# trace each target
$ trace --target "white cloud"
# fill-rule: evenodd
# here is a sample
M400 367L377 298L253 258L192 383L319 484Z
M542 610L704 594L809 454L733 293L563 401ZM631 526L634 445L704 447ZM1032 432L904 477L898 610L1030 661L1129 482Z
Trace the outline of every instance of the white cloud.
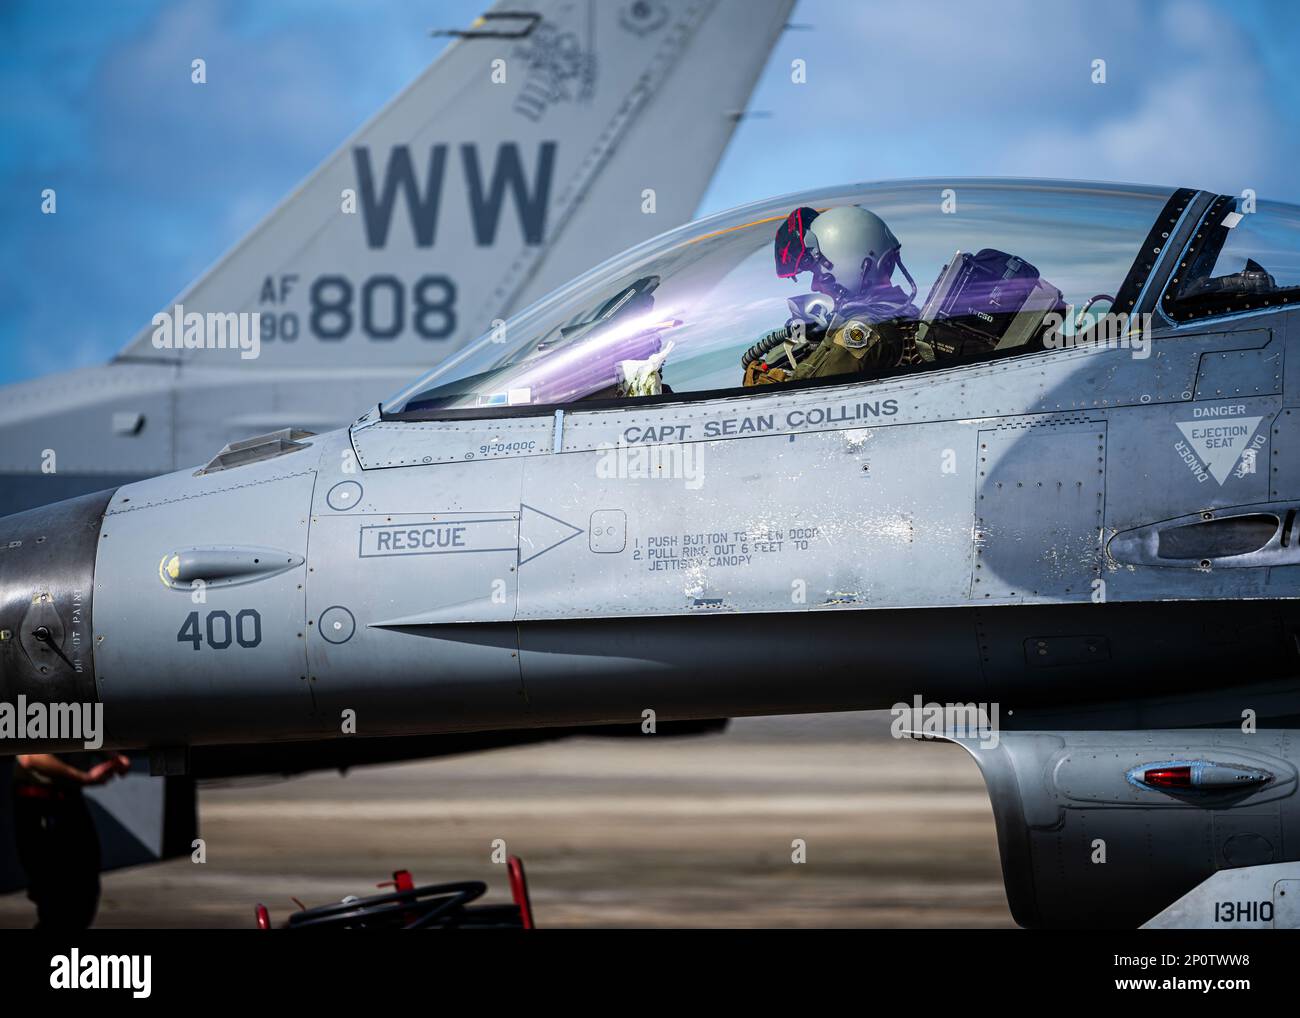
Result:
M1002 162L1003 172L1024 175L1064 176L1196 186L1235 192L1246 186L1265 192L1288 162L1294 144L1281 124L1279 113L1270 96L1270 81L1252 56L1248 42L1233 26L1201 4L1179 4L1166 10L1160 24L1180 53L1179 71L1148 75L1137 88L1131 108L1106 117L1090 127L1074 130L1042 126L1007 149Z
M744 121L702 206L709 211L770 195L856 181L903 177L1043 176L1233 189L1252 186L1262 195L1297 198L1290 168L1300 153L1285 90L1271 76L1245 29L1221 7L1199 2L1107 0L1071 4L1016 0L995 4L925 0L855 4L848 16L841 5L804 0L791 20L815 26L813 31L786 33L756 94L753 107L772 111L769 119ZM795 55L808 59L808 84L791 85L787 68ZM1092 83L1094 59L1106 60L1107 83Z

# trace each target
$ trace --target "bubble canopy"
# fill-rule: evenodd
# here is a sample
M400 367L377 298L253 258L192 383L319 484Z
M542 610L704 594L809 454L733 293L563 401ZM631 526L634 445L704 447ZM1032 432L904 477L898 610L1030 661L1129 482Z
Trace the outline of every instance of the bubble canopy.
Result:
M1073 182L1012 180L922 181L882 183L778 198L721 213L654 238L593 269L494 328L438 368L380 406L385 419L427 419L539 412L601 399L646 400L626 380L637 372L658 371L664 392L678 398L742 387L741 355L760 336L783 325L790 316L789 299L809 292L809 274L782 279L774 260L774 237L793 209L858 205L883 218L901 242L901 260L918 285L918 306L957 253L995 249L1032 263L1074 309L1086 307L1100 295L1116 295L1173 189Z

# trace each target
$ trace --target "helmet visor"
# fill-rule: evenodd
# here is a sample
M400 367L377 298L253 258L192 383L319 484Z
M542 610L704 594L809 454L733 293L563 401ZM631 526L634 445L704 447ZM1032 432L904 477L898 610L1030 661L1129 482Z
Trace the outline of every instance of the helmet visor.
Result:
M792 278L804 271L813 269L813 258L805 242L805 232L819 213L811 207L799 207L789 214L777 231L774 247L776 274L781 278Z

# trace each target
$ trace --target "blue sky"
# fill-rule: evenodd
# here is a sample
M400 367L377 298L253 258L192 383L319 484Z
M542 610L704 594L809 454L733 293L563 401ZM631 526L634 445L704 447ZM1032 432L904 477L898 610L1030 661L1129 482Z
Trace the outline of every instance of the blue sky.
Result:
M0 383L106 360L158 309L231 246L365 119L420 72L444 45L428 29L468 25L486 1L300 0L5 0L0 21ZM1194 0L964 0L801 0L759 84L751 108L762 114L743 121L699 210L704 213L779 193L852 181L912 176L1033 175L1200 186L1300 202L1300 32L1292 3ZM221 71L221 87L167 87L196 54ZM40 191L58 190L58 215L39 214ZM790 61L807 61L807 84L790 82ZM1090 80L1094 59L1106 60L1106 84Z

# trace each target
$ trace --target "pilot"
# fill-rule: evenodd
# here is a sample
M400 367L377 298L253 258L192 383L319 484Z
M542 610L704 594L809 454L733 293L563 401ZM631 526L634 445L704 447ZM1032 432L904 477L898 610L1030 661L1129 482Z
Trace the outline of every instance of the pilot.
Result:
M813 290L829 299L833 307L821 322L792 319L785 328L768 334L744 355L745 386L844 375L877 375L902 365L921 362L913 339L919 311L913 302L917 287L900 258L901 244L880 216L858 206L841 206L820 213L806 206L794 210L779 227L775 241L776 272L780 278L793 278L806 271L811 273ZM793 339L797 341L784 349L793 350L798 363L785 367L771 367L761 354ZM894 270L900 270L910 286L910 293L893 284ZM801 334L814 340L798 358L797 342Z
M18 755L13 772L15 838L20 862L28 877L28 896L37 905L37 929L62 932L78 931L89 927L97 910L99 895L100 846L96 830L82 792L84 788L99 785L130 769L130 759L121 754L66 753Z

